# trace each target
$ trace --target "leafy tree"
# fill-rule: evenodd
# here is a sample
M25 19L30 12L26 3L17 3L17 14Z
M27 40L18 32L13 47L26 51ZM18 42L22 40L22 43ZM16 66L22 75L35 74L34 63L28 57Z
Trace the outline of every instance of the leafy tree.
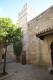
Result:
M13 42L13 46L14 54L15 54L17 59L18 59L22 51L22 45L23 47L22 42L20 39L18 42L17 40L14 44Z
M22 40L23 36L21 29L22 28L18 28L20 27L12 23L12 22L10 18L0 18L0 45L2 45L2 46L5 50L4 55L5 53L4 57L4 61L3 70L3 74L7 73L5 72L6 64L6 58L7 46L12 43L15 43L17 41Z

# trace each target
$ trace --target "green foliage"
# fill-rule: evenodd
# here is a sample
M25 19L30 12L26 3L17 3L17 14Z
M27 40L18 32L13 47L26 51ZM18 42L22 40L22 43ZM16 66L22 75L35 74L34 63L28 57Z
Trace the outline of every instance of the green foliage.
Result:
M0 18L0 44L9 45L11 43L13 43L22 39L23 37L23 33L21 32L21 28L17 27L17 25L13 24L10 18Z
M6 45L7 42L9 42L9 37L8 39L9 31L12 27L13 29L13 25L12 22L10 18L0 18L0 43L1 41L4 45L4 41Z
M2 47L7 46L12 43L13 43L13 46L14 52L16 56L20 55L22 48L22 44L23 32L22 33L21 28L18 28L20 27L12 23L11 19L9 18L0 18L0 44L2 44L4 46Z
M19 41L21 41L23 37L23 34L22 35L21 28L17 27L15 24L13 24L10 18L0 18L0 47L2 45L2 48L5 48L5 52L4 53L5 55L4 56L3 74L7 73L5 72L5 69L6 69L6 52L7 52L7 46L12 43L12 44L16 44L18 42L18 46L17 49L19 49L19 54L21 50L21 46L20 46L21 45ZM17 51L14 49L14 51L16 53L16 56L18 55ZM1 52L1 49L0 52ZM15 47L14 47L15 48ZM16 52L15 51L16 51Z
M14 55L15 53L16 57L20 56L22 49L22 44L23 32L21 32L21 28L18 28L17 30L16 28L13 39L14 40L13 45Z
M22 51L22 41L21 40L16 42L13 44L14 55L15 54L16 56L20 56L20 55Z

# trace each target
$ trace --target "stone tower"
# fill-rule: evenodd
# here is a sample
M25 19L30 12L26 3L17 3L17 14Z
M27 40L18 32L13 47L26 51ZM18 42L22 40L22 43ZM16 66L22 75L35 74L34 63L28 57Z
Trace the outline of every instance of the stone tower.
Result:
M27 3L23 6L22 10L18 13L18 19L17 24L19 24L22 29L24 37L23 38L23 51L27 51L26 52L27 55L28 46L28 42L29 38L28 33L28 23L33 17L34 19L35 12L32 10L31 5L30 7Z

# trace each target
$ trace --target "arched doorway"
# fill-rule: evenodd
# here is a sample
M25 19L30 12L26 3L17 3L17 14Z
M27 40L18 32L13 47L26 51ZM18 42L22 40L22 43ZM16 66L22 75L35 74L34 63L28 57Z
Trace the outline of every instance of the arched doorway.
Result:
M53 68L53 43L52 41L50 46L51 52L51 56L52 66Z

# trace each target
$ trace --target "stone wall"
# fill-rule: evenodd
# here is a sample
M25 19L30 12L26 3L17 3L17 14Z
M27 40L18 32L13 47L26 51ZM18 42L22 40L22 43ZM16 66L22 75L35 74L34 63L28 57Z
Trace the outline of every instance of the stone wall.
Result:
M28 23L28 29L29 35L29 39L28 52L29 57L28 58L28 62L31 63L35 64L36 63L41 63L41 65L44 61L47 65L47 63L51 64L50 51L49 46L48 48L49 44L49 43L52 39L53 41L53 38L50 38L51 36L52 35L46 36L44 40L40 40L40 39L36 37L36 33L41 31L44 30L45 30L49 28L53 27L53 7L51 7L45 11L41 14L33 19ZM50 41L50 39L51 39L51 40ZM47 40L48 40L48 41L47 42Z

